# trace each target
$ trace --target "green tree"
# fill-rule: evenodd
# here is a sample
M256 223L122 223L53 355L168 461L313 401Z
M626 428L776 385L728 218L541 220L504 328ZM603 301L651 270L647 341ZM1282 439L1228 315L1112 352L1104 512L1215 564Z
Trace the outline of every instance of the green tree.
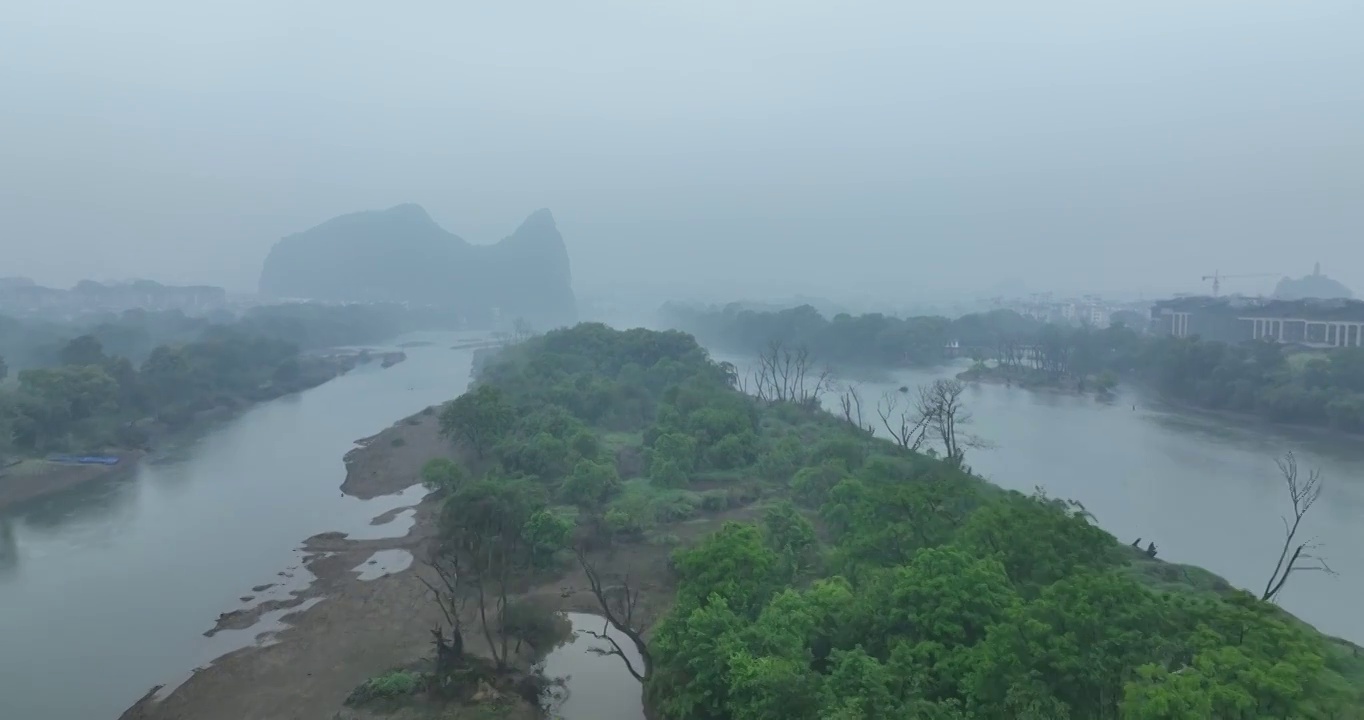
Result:
M728 660L744 649L741 634L746 621L733 611L723 596L714 595L701 602L683 601L659 626L650 647L654 655L657 669L647 688L662 716L668 718L689 718L721 720L731 717L729 694L733 681Z
M433 458L424 465L421 472L423 484L429 491L443 493L448 495L458 491L465 481L467 476L464 470L458 463L446 458Z
M66 437L86 435L87 430L81 426L96 417L113 412L116 408L118 388L114 380L102 369L96 366L66 366L68 367L27 369L19 372L20 406L16 431L22 444L34 449L60 446Z
M1078 572L1044 589L1037 599L1013 609L1006 619L990 627L985 640L977 646L974 670L970 677L970 699L982 717L1008 717L1000 712L1021 703L1064 708L1070 718L1103 718L1116 716L1126 680L1148 659L1157 656L1165 644L1164 603L1134 581L1113 573Z
M818 550L818 543L814 528L808 519L789 502L781 502L767 509L763 516L764 536L768 546L777 553L784 568L782 574L788 583L811 570Z
M695 470L698 452L696 441L691 437L680 432L673 432L660 435L655 441L652 449L651 458L650 473L652 477L658 474L658 468L665 463L670 463L684 473L689 473Z
M620 488L620 478L614 464L594 462L590 460L580 460L569 477L565 479L561 491L563 499L582 508L590 509L601 507Z
M442 434L448 437L461 439L471 447L481 460L486 452L505 437L515 421L514 411L501 390L489 384L480 384L474 391L466 393L447 404L440 414L439 421Z
M107 359L100 341L92 335L86 334L77 337L69 341L59 352L59 360L62 365L77 366L103 365Z
M1116 541L1110 534L1090 523L1086 515L1067 506L1064 502L1048 499L1041 495L1032 497L1013 492L1001 500L990 503L971 514L959 534L959 543L969 551L998 558L1012 582L1028 593L1033 588L1042 587L1086 569L1102 569L1117 564Z
M545 509L540 509L531 514L522 530L530 551L532 564L538 567L547 567L557 552L568 546L573 527L569 519Z
M776 588L775 575L780 563L778 555L765 544L762 533L755 525L727 522L722 528L692 548L679 551L673 561L681 579L678 596L696 603L703 603L710 597L723 597L733 611L754 618Z
M505 625L510 587L516 572L529 566L533 560L536 541L545 538L528 536L527 529L540 532L548 522L530 522L544 506L543 500L533 486L522 480L490 477L464 484L443 503L441 520L442 536L438 554L447 557L450 565L457 568L460 582L473 587L478 605L479 620L495 662L501 669L508 664L508 635L499 631Z

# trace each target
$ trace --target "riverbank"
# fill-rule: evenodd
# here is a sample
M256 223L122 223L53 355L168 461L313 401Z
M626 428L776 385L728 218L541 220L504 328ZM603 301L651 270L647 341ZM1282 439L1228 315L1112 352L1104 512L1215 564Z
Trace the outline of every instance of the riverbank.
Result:
M44 459L28 459L19 461L0 469L0 510L43 496L63 491L98 480L109 480L125 476L136 469L137 464L146 453L141 450L126 450L112 454L119 459L116 464L81 464L49 461Z
M140 447L103 449L98 453L119 458L114 465L52 462L42 458L27 458L0 468L0 510L95 482L107 482L136 472L139 463L165 454L166 450L201 434L212 427L238 416L256 405L317 387L368 363L378 362L384 370L406 360L404 352L375 352L367 349L337 351L325 351L303 356L298 374L289 380L277 380L247 397L227 396L218 397L210 404L173 417L146 417L129 425L146 438Z
M320 589L333 582L330 596L313 589L297 591L292 626L271 636L272 645L240 651L217 662L158 703L142 703L143 717L327 717L339 707L354 679L380 675L395 667L408 667L429 654L429 620L434 607L422 586L407 581L420 573L395 562L395 571L368 582L353 574L358 571L367 575L365 553L377 547L421 557L422 532L436 515L433 501L413 499L413 527L401 540L419 538L407 547L363 541L358 545L332 532L310 538L306 564L320 579L311 586ZM415 414L349 452L345 485L353 492L390 492L405 485L400 473L389 469L402 458L414 474L428 458L448 453L438 434L434 410ZM618 546L615 555L598 565L614 574L630 573L633 586L641 586L650 617L665 611L675 592L666 558L675 546L705 534L725 519L751 517L760 505L748 505L638 533L643 542ZM1173 590L1207 593L1210 599L1227 590L1227 582L1205 582L1201 570L1138 559L1129 567L1146 582ZM552 609L593 609L592 597L582 592L583 580L575 571L529 580L524 595L544 600ZM715 483L740 490L750 499L762 493L759 487L741 487L742 474L718 478L694 478L690 486L700 509L722 510L737 494L722 491ZM621 468L626 450L637 451L639 438L607 432L603 440ZM776 423L783 417L813 419L786 407L764 409ZM533 375L503 380L505 388L519 388L537 381ZM364 601L363 594L378 595L380 586L393 592L376 601ZM324 557L349 558L328 568L322 565ZM634 482L628 492L648 490L647 481ZM223 669L240 659L236 678ZM982 500L998 501L995 492L982 492ZM1113 447L1103 447L1105 458L1112 465ZM428 441L435 454L418 450ZM1236 537L1242 553L1246 553L1244 537ZM470 636L471 651L482 641ZM165 709L178 698L180 709ZM332 479L322 479L320 484L333 488ZM621 475L638 476L639 468ZM589 343L565 343L579 348ZM269 703L255 700L264 694Z
M222 615L209 633L252 627L267 614L285 611L278 619L287 626L194 672L185 682L158 699L154 690L120 716L124 720L191 717L206 720L330 718L353 689L374 674L420 657L428 648L429 630L441 621L438 607L425 600L426 589L411 571L392 572L372 580L360 580L356 568L364 568L377 552L417 552L431 533L434 503L423 500L411 506L387 512L371 521L375 526L394 522L397 515L411 511L413 523L402 536L372 540L352 540L339 533L324 533L304 540L304 571L314 576L312 582L282 598ZM367 439L346 457L347 473L342 492L362 499L397 493L420 483L421 456L442 446L434 413L418 413ZM269 586L257 586L252 592L265 592ZM294 573L287 569L281 571L284 580Z
M324 533L305 539L303 568L282 570L282 582L305 570L316 579L285 597L221 615L208 634L251 627L270 618L285 625L258 638L256 644L227 654L196 672L176 688L155 689L121 715L119 720L211 720L323 718L364 718L370 715L342 707L350 692L370 678L393 669L422 662L431 656L431 629L442 623L441 613L418 576L425 547L435 531L439 500L426 496L411 506L395 508L372 520L377 526L394 520L396 515L411 515L411 528L399 537L355 541L340 533ZM430 458L451 456L450 445L440 436L436 408L428 408L362 440L345 457L347 473L340 490L361 500L396 494L420 483L421 468ZM650 622L669 610L674 592L668 560L675 544L636 543L617 546L608 563L612 574L627 574L641 591L640 615ZM560 612L600 613L583 570L575 564L561 571L524 579L518 597ZM751 505L661 528L681 544L711 533L726 521L751 519L760 507ZM360 579L375 554L407 553L414 561L374 579ZM490 655L482 632L469 632L465 649L483 657ZM529 708L511 708L504 717L534 717ZM248 602L269 588L259 585L242 598ZM594 554L591 559L606 568L609 558ZM442 714L441 718L460 718L460 714Z

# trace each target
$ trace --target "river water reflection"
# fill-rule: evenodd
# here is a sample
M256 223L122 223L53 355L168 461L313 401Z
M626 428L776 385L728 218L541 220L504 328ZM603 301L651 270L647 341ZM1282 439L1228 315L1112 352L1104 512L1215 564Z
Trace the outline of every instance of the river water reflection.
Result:
M91 720L115 717L153 685L181 680L187 671L253 639L257 630L203 636L219 613L236 609L257 585L295 582L307 576L296 548L310 535L332 530L401 533L411 521L376 527L367 525L377 514L420 500L419 491L365 502L342 496L338 488L345 475L342 458L356 440L378 432L389 423L461 393L469 379L471 351L450 349L466 335L431 334L400 339L430 341L431 345L404 348L409 360L386 369L370 364L310 391L263 404L212 430L168 462L143 465L127 478L83 487L0 515L0 719Z
M566 617L572 625L574 634L570 640L548 654L543 662L545 677L566 679L566 691L561 690L551 702L548 709L551 717L566 720L643 720L645 716L640 683L630 675L620 657L593 653L594 648L608 648L610 644L585 632L607 633L622 649L637 669L641 661L631 641L622 633L608 626L600 616L581 613L567 613Z

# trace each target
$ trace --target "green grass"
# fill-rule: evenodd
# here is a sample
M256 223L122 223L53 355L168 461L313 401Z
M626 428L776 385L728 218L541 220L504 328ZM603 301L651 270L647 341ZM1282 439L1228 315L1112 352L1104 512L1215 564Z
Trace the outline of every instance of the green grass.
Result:
M410 696L426 685L426 678L424 674L406 670L395 670L370 679L351 692L346 701L347 705L355 705L376 700L390 700Z
M42 459L25 459L16 464L1 468L5 474L17 477L22 476L36 475L44 472L51 468L52 464Z

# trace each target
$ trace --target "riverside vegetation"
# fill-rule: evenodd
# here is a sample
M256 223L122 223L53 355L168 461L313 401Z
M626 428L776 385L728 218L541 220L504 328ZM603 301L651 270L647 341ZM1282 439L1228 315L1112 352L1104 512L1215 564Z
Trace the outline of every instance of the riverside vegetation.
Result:
M1325 637L1272 604L1272 598L1296 573L1315 568L1309 546L1291 535L1264 593L1249 594L1198 568L1165 563L1112 538L1075 502L1005 491L970 473L952 417L961 407L929 407L928 432L912 444L877 439L860 424L820 410L825 378L800 364L791 372L754 374L746 394L733 366L713 362L690 335L586 324L523 341L486 363L471 390L443 407L439 421L458 453L429 462L425 481L443 498L437 535L422 573L447 622L433 631L435 661L427 670L370 683L356 702L374 692L463 702L486 686L520 686L528 698L541 690L515 652L522 642L552 643L546 608L531 609L519 592L533 579L578 572L585 578L602 616L636 647L635 660L604 632L606 646L643 685L647 703L659 718L704 720L928 718L1122 718L1136 720L1216 718L1364 718L1364 660L1350 643ZM1320 490L1316 474L1300 479L1288 461L1284 475L1299 522ZM653 577L632 575L619 563L633 551L674 545L669 559L653 563ZM470 640L486 641L486 658L473 658ZM713 518L710 533L688 534L687 529Z
M1136 330L1139 315L1103 329L1043 323L1004 309L950 319L939 317L898 318L876 314L825 318L808 306L776 312L665 310L665 319L707 341L736 352L758 352L770 342L807 348L814 357L846 367L859 365L880 368L927 366L942 363L959 354L975 360L962 379L1004 382L1029 387L1051 387L1107 394L1123 379L1142 383L1174 401L1202 409L1249 414L1274 422L1322 426L1349 432L1364 432L1364 348L1339 348L1304 353L1276 343L1256 341L1234 344L1192 338L1152 337Z
M301 350L376 340L392 332L400 318L394 307L372 306L331 307L302 304L253 309L241 318L218 322L179 314L135 311L82 323L56 323L0 318L0 338L19 361L13 366L0 357L0 383L11 373L14 381L0 385L0 461L59 452L87 453L138 449L146 445L153 431L181 428L203 413L232 409L320 384L355 362L355 358L307 356Z

